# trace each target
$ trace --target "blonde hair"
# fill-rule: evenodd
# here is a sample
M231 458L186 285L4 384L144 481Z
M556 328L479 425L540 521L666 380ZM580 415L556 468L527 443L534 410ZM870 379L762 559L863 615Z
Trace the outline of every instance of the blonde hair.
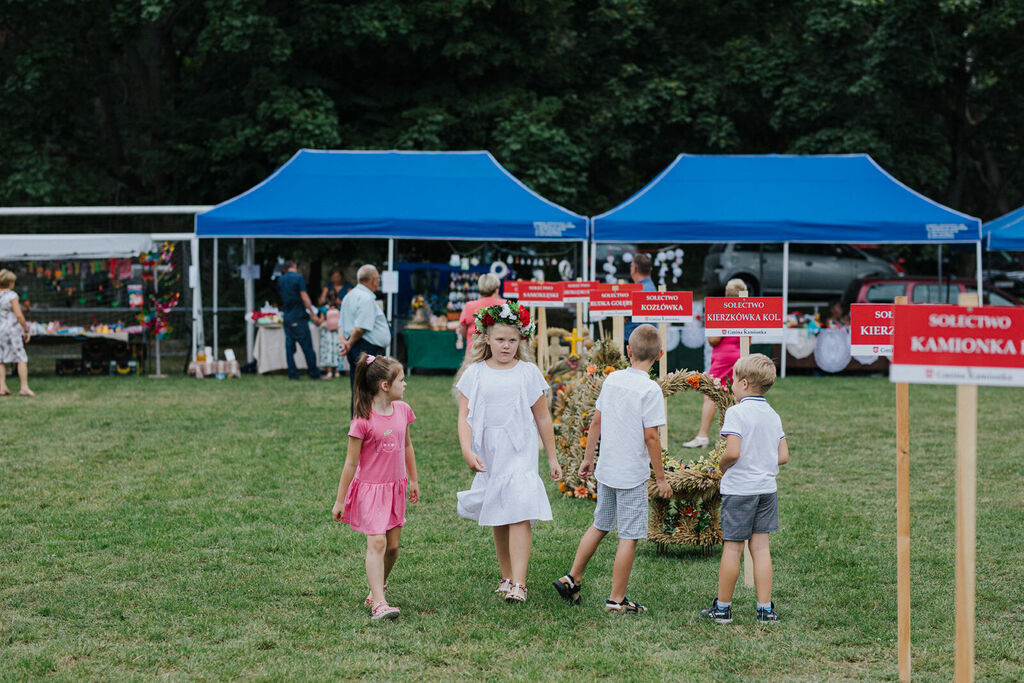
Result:
M776 370L774 362L764 354L756 353L739 359L734 365L732 370L734 382L745 379L749 382L753 390L762 395L772 387L776 379Z
M742 293L747 293L748 289L746 284L741 278L733 278L726 283L725 290L725 295L731 297L739 296Z
M364 352L359 357L354 370L353 387L353 407L355 416L369 419L373 399L380 390L383 382L391 383L397 378L403 367L400 362L392 358L384 356L370 356Z
M632 352L632 359L641 362L652 360L658 357L658 352L661 350L660 335L657 329L653 325L647 324L642 324L633 330L627 342L628 345Z
M501 282L493 273L484 273L478 280L478 289L481 296L488 297L493 296L500 286Z
M11 271L7 269L0 269L0 289L6 289L12 286L16 280L16 275Z
M478 334L474 339L469 351L457 373L454 379L452 391L454 397L458 399L459 393L457 387L459 381L467 368L472 364L486 360L492 357L491 349L485 338L495 326L486 327L484 335ZM521 361L532 362L528 339L519 338L518 345L515 358ZM518 329L511 325L503 325L516 331L518 336Z

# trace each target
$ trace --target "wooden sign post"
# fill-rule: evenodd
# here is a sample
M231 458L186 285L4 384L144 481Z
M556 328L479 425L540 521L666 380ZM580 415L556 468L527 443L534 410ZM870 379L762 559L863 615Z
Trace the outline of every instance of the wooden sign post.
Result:
M784 313L782 297L747 297L747 292L742 292L739 297L706 297L705 302L705 337L739 336L740 341L740 358L749 355L751 336L764 336L781 333L784 329ZM744 548L744 584L748 587L754 587L753 565L748 542Z
M909 384L903 382L895 384L896 410L896 502L897 534L897 652L899 681L909 681L911 674L910 605L910 513L909 490ZM893 326L894 306L907 304L907 296L897 296L893 304L852 304L851 309L851 354L867 356L880 355L893 355Z
M563 287L563 302L566 304L575 304L575 320L576 330L582 332L584 328L584 304L589 301L590 290L592 286L597 284L596 282L584 281L580 278L575 281L569 281L562 283Z
M534 319L533 306L538 309L536 314L537 334L537 364L542 373L546 373L548 368L549 346L546 312L547 307L562 307L562 282L532 282L522 282L518 288L520 303L531 307L531 319Z
M974 673L976 499L977 445L977 386L1024 386L1024 311L1009 307L979 307L976 294L961 294L961 306L918 304L894 306L893 362L890 367L890 380L895 383L957 384L957 410L956 563L955 656L954 677L957 682L973 681Z

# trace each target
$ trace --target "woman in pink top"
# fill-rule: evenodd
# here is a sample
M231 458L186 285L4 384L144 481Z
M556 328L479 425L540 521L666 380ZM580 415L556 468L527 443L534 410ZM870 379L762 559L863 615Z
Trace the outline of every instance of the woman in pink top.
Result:
M719 379L723 386L728 386L732 379L732 368L740 356L740 342L739 337L710 337L706 340L712 346L711 363L706 373ZM705 395L703 402L699 429L697 437L681 445L688 448L700 448L709 446L709 430L716 411L715 403ZM725 292L726 296L738 296L747 291L745 283L740 278L733 278L726 285Z
M405 523L406 493L413 504L419 501L419 494L415 458L408 427L416 419L412 409L402 401L406 384L402 366L396 359L363 354L356 363L354 382L354 416L350 426L346 459L332 513L334 520L344 522L368 537L365 564L370 592L363 604L371 608L371 620L395 619L400 609L388 604L385 598L388 577L397 559L401 530Z
M475 314L482 308L504 303L504 299L495 295L500 285L500 281L497 276L491 273L487 273L478 278L478 290L483 298L467 302L460 315L459 324L459 336L465 340L465 355L468 359L473 341L477 335L475 324Z

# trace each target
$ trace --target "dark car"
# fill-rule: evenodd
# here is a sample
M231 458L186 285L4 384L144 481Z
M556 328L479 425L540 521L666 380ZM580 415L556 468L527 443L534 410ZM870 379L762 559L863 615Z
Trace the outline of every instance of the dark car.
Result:
M1006 251L990 251L985 254L985 266L983 272L983 281L989 283L995 287L1019 297L1024 295L1024 266Z
M791 243L790 247L789 270L789 291L791 295L837 297L843 293L851 279L873 277L891 277L897 275L896 269L884 259L869 255L854 247L842 244L807 244ZM744 280L751 295L778 294L782 293L783 245L778 243L730 243L712 245L704 262L703 283L708 294L721 293L729 280L735 278Z
M939 279L935 277L925 277L907 276L900 278L870 278L852 282L844 297L848 303L892 303L896 296L907 296L908 303L957 303L961 292L976 292L976 282L972 280ZM1024 305L1024 301L1007 292L984 284L982 305L991 306L1017 306Z

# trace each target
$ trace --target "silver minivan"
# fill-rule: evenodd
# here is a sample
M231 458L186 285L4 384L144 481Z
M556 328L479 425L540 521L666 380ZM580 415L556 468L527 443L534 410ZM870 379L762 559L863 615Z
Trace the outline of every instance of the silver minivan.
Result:
M790 243L789 290L791 294L823 296L837 296L842 294L852 279L871 277L896 277L897 271L889 263L851 246L842 244L812 244ZM728 279L739 278L746 282L751 295L776 295L782 292L783 245L779 243L745 243L731 242L712 245L704 262L703 282L707 295L721 294Z

